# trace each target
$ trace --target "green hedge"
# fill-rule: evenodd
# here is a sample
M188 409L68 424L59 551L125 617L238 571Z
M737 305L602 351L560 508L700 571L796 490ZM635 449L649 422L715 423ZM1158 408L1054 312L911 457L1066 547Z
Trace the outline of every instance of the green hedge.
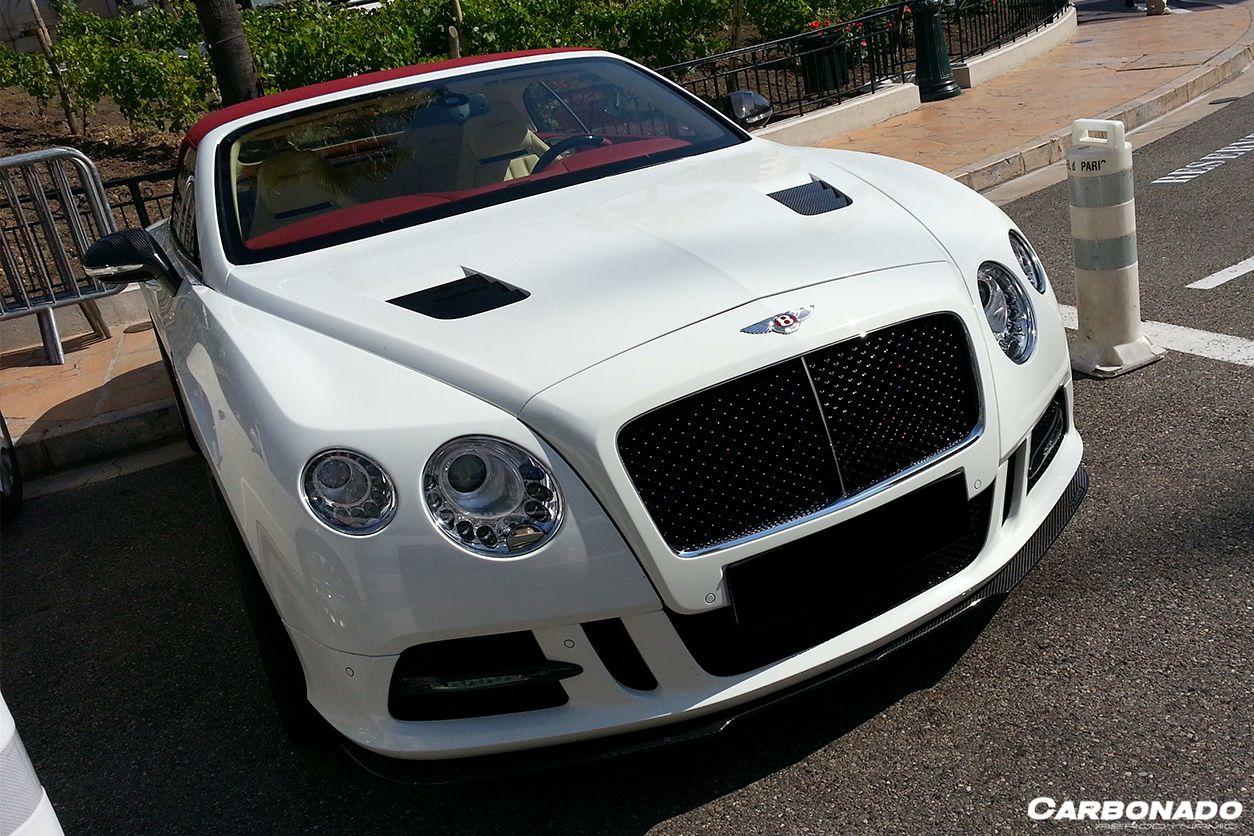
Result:
M212 72L201 46L202 36L191 0L180 0L169 12L155 5L141 12L108 19L81 11L71 4L60 5L56 49L73 107L87 120L96 104L106 97L114 100L133 129L181 130L208 108L215 88ZM275 91L366 72L445 58L448 48L447 28L452 22L452 0L389 0L373 11L338 8L314 0L294 1L244 12L244 26L265 89ZM533 48L574 45L602 47L655 67L718 51L725 45L714 37L730 16L729 0L463 0L465 55ZM0 47L0 86L18 86L45 103L56 93L41 56L20 55Z

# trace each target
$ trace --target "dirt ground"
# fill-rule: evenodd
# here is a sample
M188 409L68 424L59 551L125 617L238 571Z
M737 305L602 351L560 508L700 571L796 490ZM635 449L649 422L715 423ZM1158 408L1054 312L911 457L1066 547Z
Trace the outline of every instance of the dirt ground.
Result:
M133 134L112 102L104 102L89 119L88 129L85 136L74 136L70 134L59 106L54 101L42 109L37 101L23 91L13 88L0 88L0 157L55 146L70 146L81 150L95 162L104 180L168 170L175 166L179 137L168 134Z

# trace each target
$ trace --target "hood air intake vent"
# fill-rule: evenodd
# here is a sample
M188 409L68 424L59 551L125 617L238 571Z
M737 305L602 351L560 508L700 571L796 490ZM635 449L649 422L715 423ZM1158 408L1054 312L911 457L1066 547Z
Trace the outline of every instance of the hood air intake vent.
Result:
M390 303L434 318L445 320L465 318L514 303L528 298L528 292L504 282L479 274L472 274L461 279L389 300Z
M810 183L770 193L769 196L799 214L809 216L817 215L837 210L850 205L851 199L826 182L814 177Z

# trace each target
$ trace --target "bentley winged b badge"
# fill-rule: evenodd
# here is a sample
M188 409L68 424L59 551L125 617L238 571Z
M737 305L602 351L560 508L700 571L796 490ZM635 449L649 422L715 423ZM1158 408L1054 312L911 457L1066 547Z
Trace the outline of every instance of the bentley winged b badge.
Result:
M789 334L795 332L806 319L812 314L814 306L807 306L802 308L784 312L741 329L742 333L755 334L762 334L770 332L781 334Z

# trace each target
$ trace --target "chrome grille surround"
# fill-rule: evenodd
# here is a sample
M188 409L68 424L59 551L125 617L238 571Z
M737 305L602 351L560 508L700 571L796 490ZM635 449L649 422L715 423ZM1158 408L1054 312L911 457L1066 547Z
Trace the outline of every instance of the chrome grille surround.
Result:
M984 431L983 405L971 338L957 314L939 313L899 322L749 373L656 408L626 423L618 433L617 447L628 476L666 545L680 557L695 557L735 546L837 511L877 493L969 445Z

